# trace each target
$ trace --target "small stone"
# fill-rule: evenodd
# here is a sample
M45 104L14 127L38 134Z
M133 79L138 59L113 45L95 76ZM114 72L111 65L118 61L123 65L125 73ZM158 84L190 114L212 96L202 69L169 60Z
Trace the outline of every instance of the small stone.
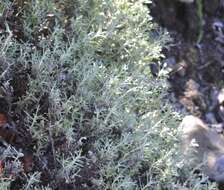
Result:
M216 132L220 134L221 133L223 133L223 123L218 123L220 124L215 124L211 125L211 128L215 130Z
M49 13L50 14L46 14L48 15L46 16L51 18L55 16L53 13Z
M224 24L222 20L215 19L212 25L212 28L214 33L216 37L215 38L216 41L222 44L224 44Z
M224 107L222 106L220 106L218 112L219 117L220 116L223 121L224 121Z
M218 100L219 105L220 104L223 104L224 102L224 89L221 89L219 93L217 98Z

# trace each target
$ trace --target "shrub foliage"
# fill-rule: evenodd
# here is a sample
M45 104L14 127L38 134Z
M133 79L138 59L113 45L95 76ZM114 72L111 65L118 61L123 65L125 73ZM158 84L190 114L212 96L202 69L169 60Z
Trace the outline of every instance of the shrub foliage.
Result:
M97 0L17 1L6 1L1 2L2 17L14 10L12 17L16 20L15 24L9 17L4 21L6 31L1 38L1 55L11 63L5 72L1 83L5 84L13 79L13 67L17 70L24 70L28 73L26 79L19 77L16 85L21 85L17 91L13 89L15 94L20 92L23 82L27 81L25 92L13 99L13 104L19 111L22 124L31 135L33 143L24 145L28 149L32 150L35 163L43 163L28 172L19 172L16 176L1 179L0 188L5 189L20 184L17 189L109 189L126 190L143 189L177 189L189 185L194 188L196 183L189 179L184 185L180 180L180 166L176 164L179 156L177 149L177 123L179 116L173 112L164 97L166 86L164 78L160 77L155 79L151 76L149 64L160 60L163 56L161 51L170 39L167 33L161 30L153 21L143 1L123 0ZM15 33L15 25L18 26L19 32ZM12 154L17 156L19 152Z

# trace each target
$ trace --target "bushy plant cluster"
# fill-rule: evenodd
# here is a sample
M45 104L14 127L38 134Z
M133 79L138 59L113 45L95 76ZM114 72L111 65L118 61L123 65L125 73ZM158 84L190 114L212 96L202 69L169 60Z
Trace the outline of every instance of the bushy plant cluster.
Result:
M35 158L42 166L34 167L32 171L22 174L16 178L1 178L0 189L7 189L18 178L23 182L20 189L100 189L104 190L165 189L182 189L190 186L190 189L202 189L200 180L193 181L193 177L181 182L181 161L178 149L178 135L177 128L180 117L177 113L173 112L164 95L167 87L164 77L153 78L150 72L149 63L161 60L163 56L161 51L170 39L167 33L158 28L153 22L143 1L123 0L75 0L37 1L16 1L21 16L20 20L23 26L24 40L20 41L15 39L9 26L7 33L1 39L1 54L13 64L19 64L30 71L26 93L15 102L23 114L23 124L31 134L34 143L32 151ZM3 1L0 6L3 11L11 6L13 2ZM182 176L189 176L188 171ZM45 183L44 178L49 178Z

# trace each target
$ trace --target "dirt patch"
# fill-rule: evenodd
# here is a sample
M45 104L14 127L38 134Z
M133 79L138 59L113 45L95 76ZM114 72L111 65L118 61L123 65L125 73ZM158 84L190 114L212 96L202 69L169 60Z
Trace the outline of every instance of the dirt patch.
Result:
M207 112L212 112L215 118L218 122L222 122L222 120L217 114L216 110L218 105L217 96L223 87L224 71L223 53L224 51L222 39L224 39L223 32L223 20L221 12L223 11L223 4L219 1L203 1L203 20L199 19L198 10L199 12L196 2L188 4L177 1L157 0L159 1L154 2L151 8L156 21L168 29L174 40L172 47L169 51L163 50L167 57L168 58L164 61L164 65L172 70L169 76L169 81L171 86L171 90L174 94L176 98L191 114L199 116L205 119ZM203 22L203 35L201 41L197 43L198 38L201 32L199 26L202 24L199 22Z

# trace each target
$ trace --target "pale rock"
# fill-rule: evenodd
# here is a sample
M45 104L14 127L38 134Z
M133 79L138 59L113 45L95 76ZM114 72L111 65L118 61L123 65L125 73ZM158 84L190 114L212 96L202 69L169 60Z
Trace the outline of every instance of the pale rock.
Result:
M217 133L217 131L210 128L200 119L194 116L186 116L180 125L180 129L182 130L182 147L184 156L188 159L189 155L197 157L197 163L191 163L196 165L204 163L204 167L202 167L202 171L211 179L217 182L224 182L224 139L223 135ZM193 149L197 149L195 155L191 155L188 151ZM198 146L191 146L193 141Z

